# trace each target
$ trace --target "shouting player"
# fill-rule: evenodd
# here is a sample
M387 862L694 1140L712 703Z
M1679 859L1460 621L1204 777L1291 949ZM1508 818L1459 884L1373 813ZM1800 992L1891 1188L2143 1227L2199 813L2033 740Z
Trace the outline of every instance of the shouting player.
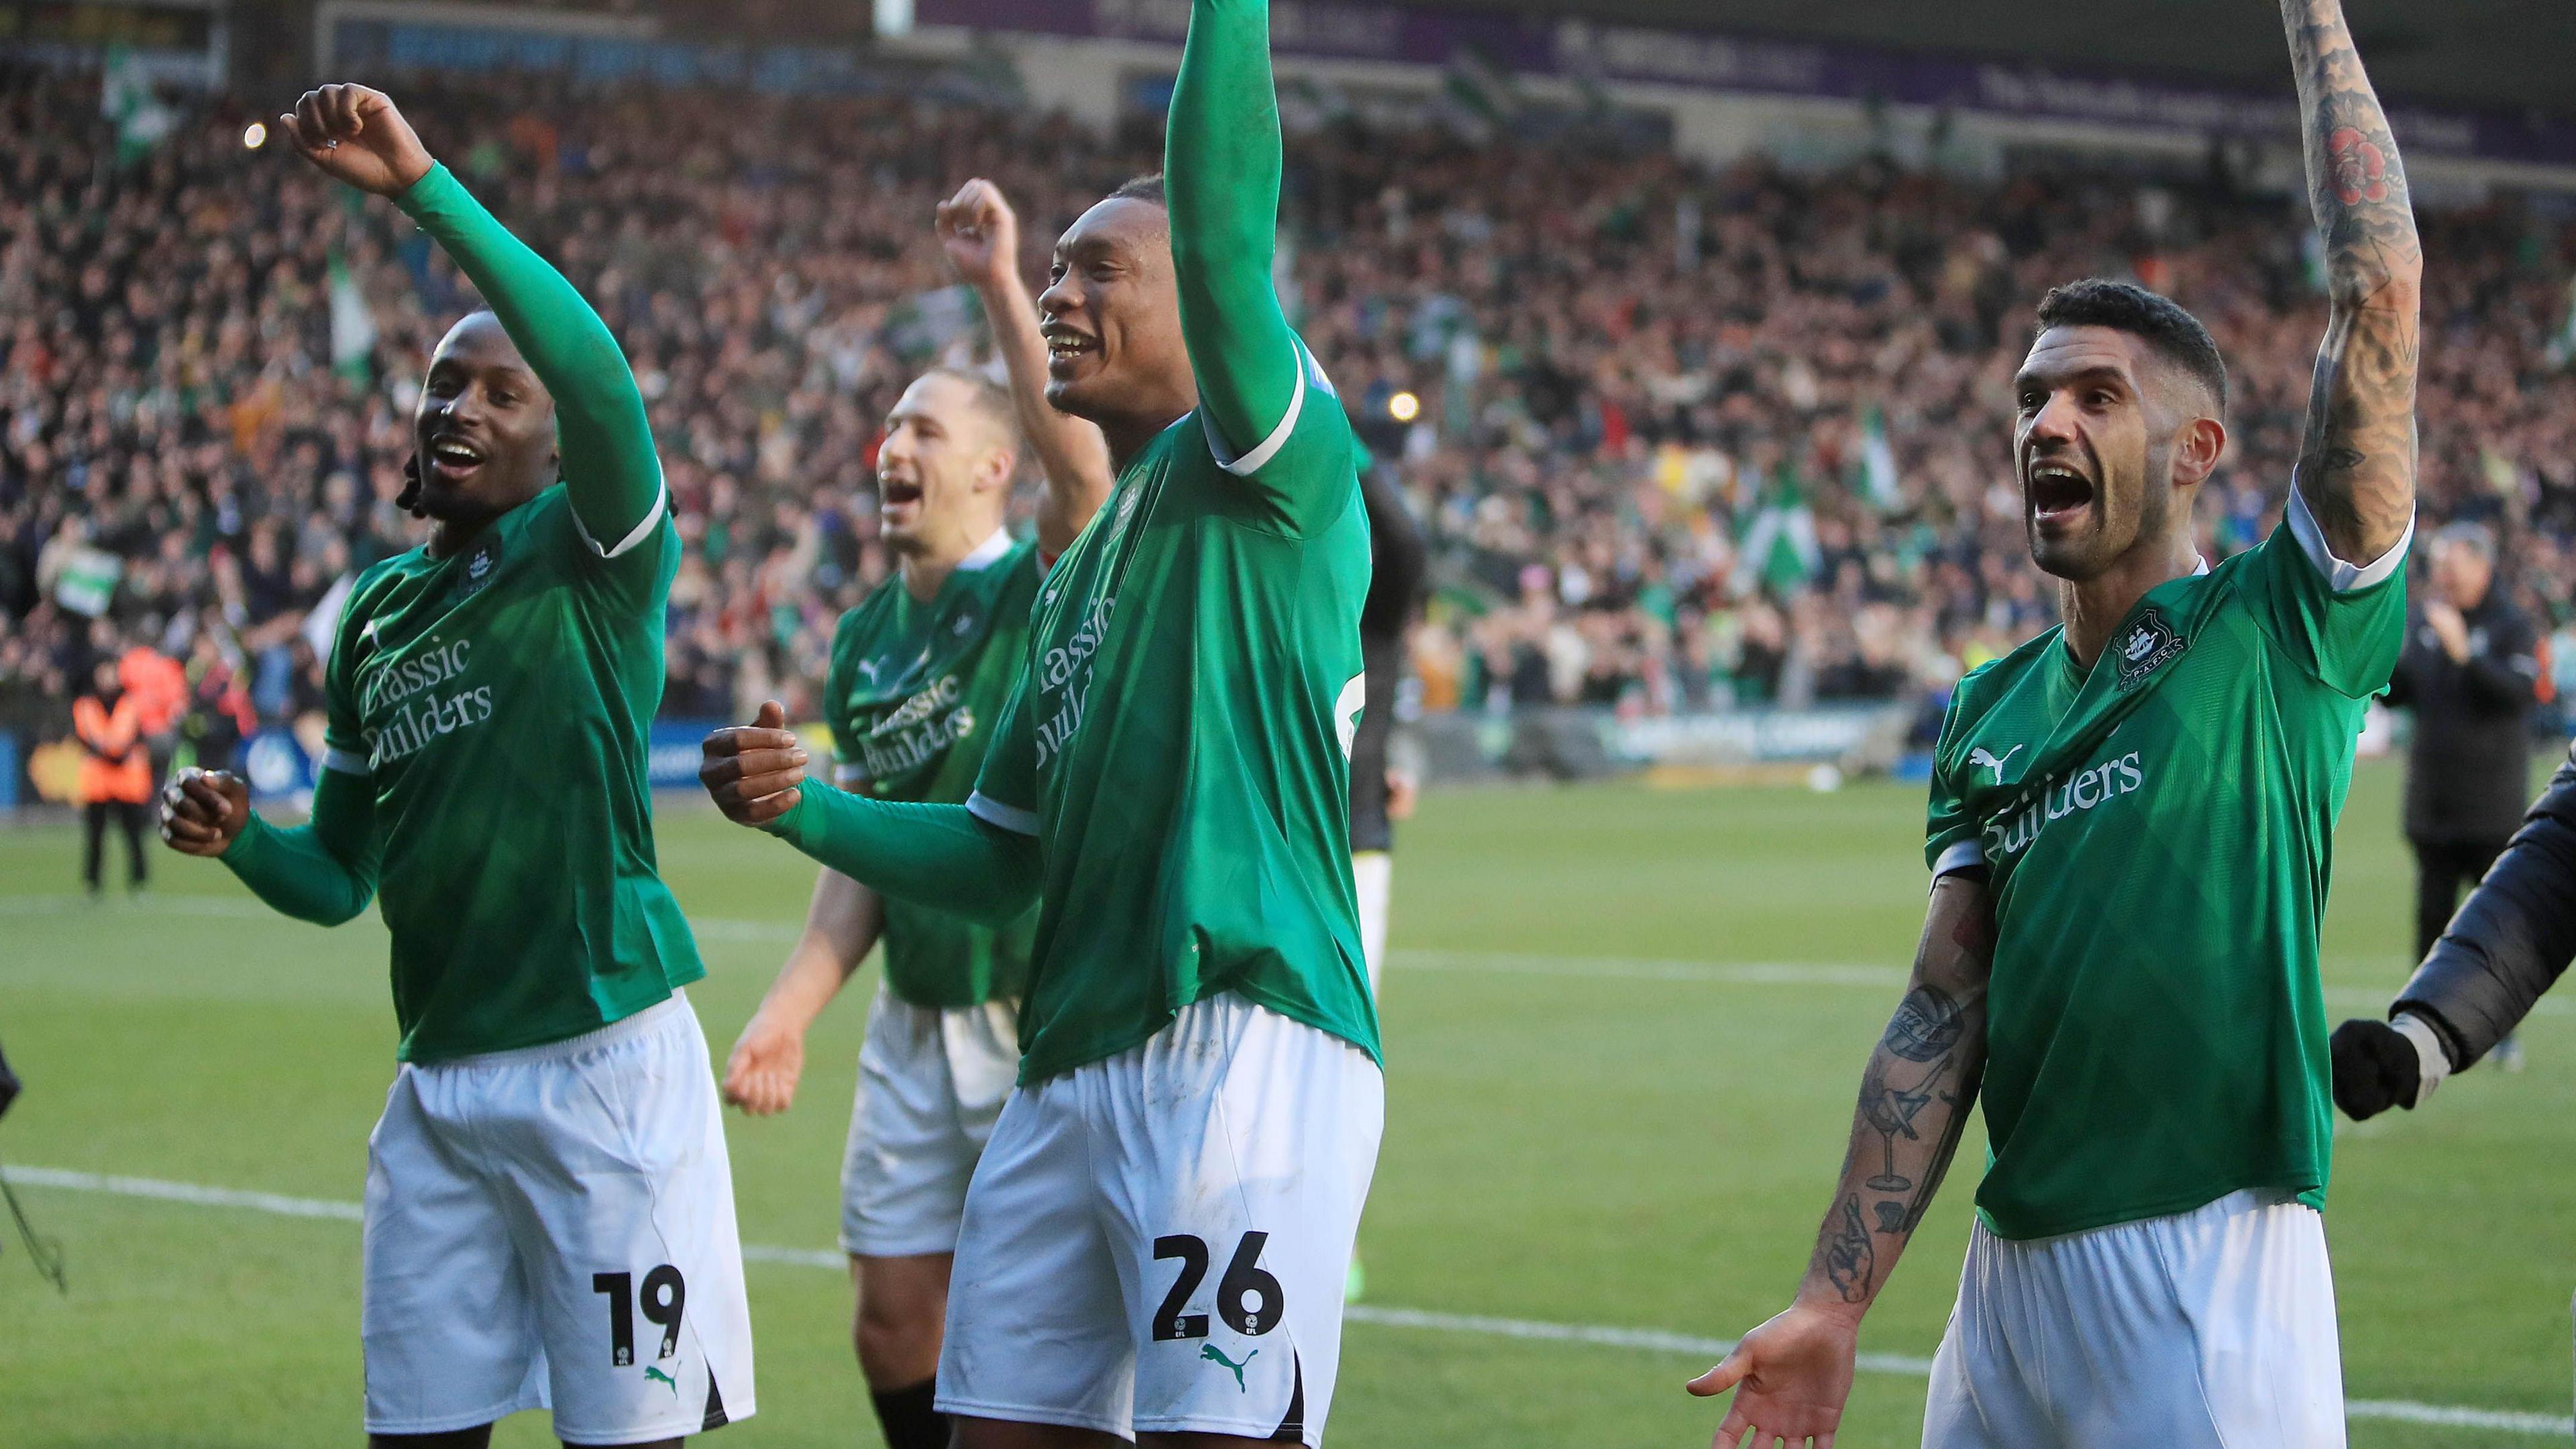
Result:
M966 807L876 801L805 781L792 736L755 727L709 738L704 778L723 808L879 890L998 922L1041 907L1022 1024L1022 1084L1004 1108L967 1194L937 1388L963 1448L1319 1442L1337 1370L1344 1277L1380 1134L1384 1097L1347 857L1347 749L1362 693L1357 616L1369 583L1369 541L1348 419L1281 311L1271 278L1282 159L1261 0L1195 0L1169 119L1165 179L1132 182L1089 211L1059 240L1045 311L1052 404L1100 424L1119 472L1111 499L1042 585L1022 685L1002 716Z
M184 853L219 858L274 909L328 926L354 918L381 890L403 1064L370 1142L363 1242L366 1427L375 1445L478 1449L499 1416L548 1405L567 1445L671 1444L752 1412L752 1349L728 1163L707 1048L680 987L705 974L686 922L656 872L645 767L647 725L662 690L664 601L680 552L640 394L613 336L566 281L480 207L380 92L337 84L305 94L283 132L326 175L396 201L472 279L492 308L458 321L434 352L416 411L416 508L433 521L428 544L369 567L352 586L327 665L327 751L308 826L278 830L255 817L238 778L190 772L165 794L164 835Z
M2203 327L2171 302L2122 283L2078 282L2049 293L2017 381L2014 447L2033 559L2060 582L2063 624L1959 683L1936 755L1927 852L1936 881L1911 986L1867 1067L1842 1176L1797 1300L1690 1387L1703 1395L1741 1385L1717 1442L1831 1441L1852 1381L1857 1327L1919 1224L1981 1090L1991 1152L1954 1313L1934 1364L1923 1442L1930 1449L2101 1449L2343 1444L2344 1420L2333 1292L2321 1220L2333 1126L2317 946L2333 837L2366 700L2386 685L2404 637L2403 559L2412 530L2420 251L2397 153L2335 0L2282 0L2303 115L2313 209L2326 246L2331 308L2285 520L2263 544L2209 569L2195 555L2191 503L2224 451L2225 371Z
M882 534L899 571L839 622L825 695L839 785L881 798L963 803L1021 669L1044 560L1061 555L1110 488L1110 466L1098 428L1045 405L1046 351L1035 306L1018 271L1018 223L997 187L976 179L938 209L938 228L951 261L980 294L1013 383L1010 397L982 377L936 370L913 382L891 413L878 461ZM1016 1008L1025 984L1036 913L994 928L878 893L830 867L819 875L803 936L733 1050L723 1091L750 1114L782 1112L793 1100L808 1028L881 939L884 974L870 1015L844 1163L842 1239L857 1292L854 1344L889 1449L946 1449L949 1431L933 1400L949 1276L969 1177L1019 1069ZM1015 405L1048 480L1035 543L1013 542L1003 523L1018 463Z

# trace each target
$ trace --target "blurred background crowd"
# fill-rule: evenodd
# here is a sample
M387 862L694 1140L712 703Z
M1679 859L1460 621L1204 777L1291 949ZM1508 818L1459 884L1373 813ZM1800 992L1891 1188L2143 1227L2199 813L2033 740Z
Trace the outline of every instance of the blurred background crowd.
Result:
M2244 190L2220 165L2183 177L2063 169L1978 184L1872 162L1817 175L1758 161L1717 173L1647 150L1544 149L1293 115L1280 286L1377 459L1396 472L1434 544L1437 595L1414 652L1429 710L1587 704L1641 716L1850 700L1937 702L1957 674L2054 622L2054 594L2027 561L2009 452L2009 379L2046 286L2086 274L2130 278L2173 295L2209 322L2233 370L2232 449L2199 503L2204 551L2214 560L2258 540L2280 515L2324 313L2304 207ZM395 209L336 192L220 102L184 102L159 146L123 156L92 76L0 72L0 726L27 741L62 738L101 661L177 660L186 690L153 738L221 760L251 731L319 709L321 628L351 571L417 542L423 527L394 506L427 349L473 297ZM670 601L667 717L733 717L772 695L808 715L835 618L889 570L873 526L872 462L883 413L918 368L983 358L981 321L931 238L932 207L970 175L995 178L1021 211L1033 277L1055 232L1107 188L1157 162L1150 125L1107 136L1031 114L921 98L785 99L714 91L563 92L429 79L389 83L430 144L509 224L559 263L623 339L649 402L687 552ZM2421 467L2426 520L2485 519L2505 540L2501 583L2576 662L2576 379L2568 370L2576 224L2511 202L2429 215Z

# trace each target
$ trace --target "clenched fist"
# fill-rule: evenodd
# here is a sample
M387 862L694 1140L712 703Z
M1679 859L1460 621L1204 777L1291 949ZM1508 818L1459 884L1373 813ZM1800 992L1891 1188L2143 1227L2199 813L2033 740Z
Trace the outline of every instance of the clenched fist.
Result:
M228 771L208 771L192 767L177 772L162 791L159 832L166 843L183 854L207 858L221 857L244 828L250 817L250 793L245 781Z
M1000 189L988 179L971 179L949 200L937 205L934 226L948 258L963 280L983 292L1018 278L1019 236L1016 217Z
M434 163L408 123L384 93L359 85L331 84L304 93L293 112L280 117L282 132L306 160L331 176L361 190L391 198L407 190L430 171Z
M798 788L805 782L808 753L800 738L786 728L783 708L776 700L763 703L751 725L718 729L705 738L702 748L701 782L727 818L747 826L764 826L789 812L802 799Z

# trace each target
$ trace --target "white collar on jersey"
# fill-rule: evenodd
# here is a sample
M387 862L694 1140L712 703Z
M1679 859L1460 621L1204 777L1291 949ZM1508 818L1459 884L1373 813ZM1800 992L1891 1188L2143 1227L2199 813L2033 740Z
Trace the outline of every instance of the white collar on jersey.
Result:
M2207 575L2210 571L2210 565L2205 557L2196 554L2196 566L2193 572L2193 576Z
M999 560L1010 551L1013 541L1007 527L999 529L975 549L957 563L954 571L969 573L981 571Z

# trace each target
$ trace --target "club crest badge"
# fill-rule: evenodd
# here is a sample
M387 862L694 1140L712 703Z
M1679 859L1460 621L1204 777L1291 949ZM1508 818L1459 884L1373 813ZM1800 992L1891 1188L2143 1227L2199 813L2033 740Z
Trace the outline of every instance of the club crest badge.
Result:
M2157 609L2150 608L2116 640L2112 649L2118 669L2118 686L2123 692L2132 689L2185 649L2185 642Z
M500 543L497 538L487 537L475 544L465 557L456 588L456 597L460 600L471 597L487 585L497 573Z

